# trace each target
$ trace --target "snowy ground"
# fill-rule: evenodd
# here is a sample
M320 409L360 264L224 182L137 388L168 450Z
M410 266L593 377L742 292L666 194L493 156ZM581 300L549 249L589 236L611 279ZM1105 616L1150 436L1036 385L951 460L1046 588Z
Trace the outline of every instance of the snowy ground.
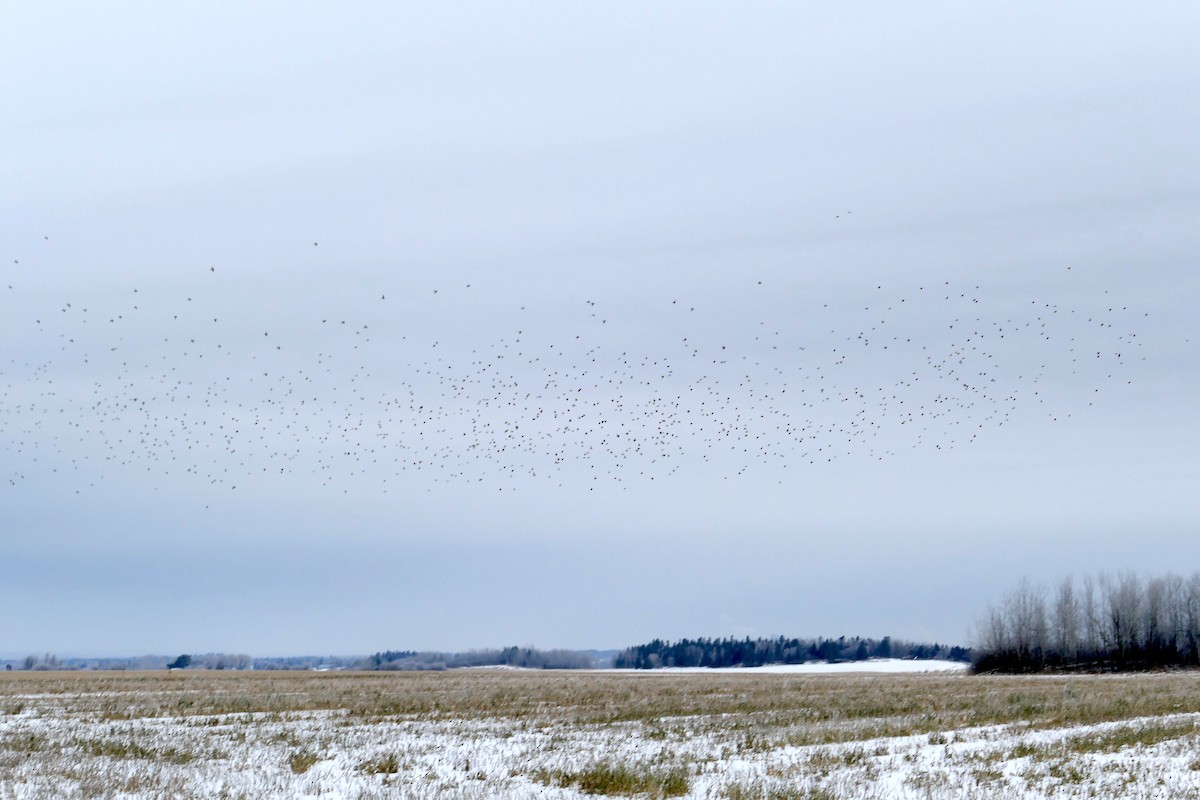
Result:
M825 662L809 662L802 664L784 664L745 668L723 668L716 670L700 667L664 668L653 670L605 670L611 672L631 674L689 673L707 673L718 672L726 674L786 674L805 675L871 673L888 674L942 672L965 672L970 666L964 662L941 660L886 659L868 659L870 660L831 663Z
M839 713L821 721L780 723L763 700L744 714L699 714L624 719L621 705L607 722L578 717L578 710L494 715L487 707L507 708L527 678L512 675L489 679L472 701L477 713L452 716L425 713L364 715L359 707L208 714L188 713L207 696L138 687L128 697L108 686L99 691L4 692L0 700L0 798L98 797L113 798L575 798L599 794L741 799L746 798L1127 798L1131 797L1200 798L1200 712L1127 717L1092 724L1048 726L1029 722L954 727L905 735L875 735L882 724L894 724L898 717L871 716L885 677L811 678L800 688L817 694L829 690L828 681L847 680L833 689L862 695L861 717ZM987 679L952 676L908 679L944 682L928 689L988 693ZM720 682L687 689L728 695L731 683ZM1034 698L1001 684L1010 702ZM223 699L229 709L239 705L236 694ZM671 693L670 677L654 691ZM1083 690L1079 703L1097 703ZM766 674L763 682L791 680ZM1079 693L1077 680L1063 690ZM919 708L909 715L920 726ZM630 702L642 702L634 687Z

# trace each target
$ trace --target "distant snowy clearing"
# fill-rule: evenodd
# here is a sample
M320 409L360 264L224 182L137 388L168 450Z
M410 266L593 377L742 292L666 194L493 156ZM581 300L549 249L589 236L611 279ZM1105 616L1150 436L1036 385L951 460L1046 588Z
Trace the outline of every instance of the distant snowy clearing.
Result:
M754 667L707 668L703 667L670 667L645 670L615 669L602 671L643 674L684 673L727 674L759 674L770 673L811 675L816 674L877 673L895 674L899 673L954 672L965 672L970 665L963 662L940 660L888 659L872 659L863 661L829 663L825 662L810 662L802 664L777 664Z

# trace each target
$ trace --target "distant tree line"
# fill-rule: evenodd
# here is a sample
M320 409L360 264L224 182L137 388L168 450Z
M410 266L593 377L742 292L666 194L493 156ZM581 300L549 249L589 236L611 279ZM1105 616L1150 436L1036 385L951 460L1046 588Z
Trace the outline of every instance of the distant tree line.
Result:
M1100 671L1129 671L1171 667L1200 667L1200 572L1186 579L1175 574L1143 579L1131 571L1114 575L1087 576L1078 582L1069 577L1061 581L1051 590L1024 579L999 605L990 608L980 626L975 666L977 672L1025 673L1052 670Z
M71 669L76 668L62 660L54 654L47 653L40 657L32 654L25 657L20 666L21 670L34 670L39 671Z
M213 653L198 655L182 655L175 658L159 655L147 655L123 658L88 658L70 657L62 658L48 653L41 656L31 654L18 662L7 662L13 667L20 670L42 671L99 670L121 671L126 670L158 670L166 668L181 669L245 670L254 668L254 661L247 654Z
M181 655L164 665L169 669L197 669L220 670L245 670L253 668L253 661L250 656L245 654L209 653L201 655L187 654Z
M310 656L254 657L244 654L210 653L201 655L185 654L175 657L151 654L133 657L59 657L52 654L30 655L20 660L0 662L8 670L25 670L42 671L46 670L129 671L170 669L217 670L345 670L362 668L363 656Z
M361 668L363 657L359 656L310 656L255 657L253 668L257 670L320 670L318 671L357 669Z
M789 639L781 636L775 639L755 639L713 638L683 639L673 642L657 639L649 643L625 649L616 655L613 663L615 668L650 669L665 667L754 667L775 664L802 664L815 661L830 662L862 661L877 658L970 660L972 653L965 647L900 641L885 637L878 639L842 636L836 639Z
M564 649L540 650L530 647L520 648L515 646L496 650L473 650L461 653L449 653L422 651L381 651L367 658L361 667L372 670L439 670L468 667L503 666L536 669L588 669L594 666L593 659L588 653Z
M41 671L46 670L64 671L75 670L128 670L161 669L168 659L163 656L149 655L127 658L76 658L70 657L62 658L48 653L42 656L28 655L22 661L9 662L8 666L21 670Z

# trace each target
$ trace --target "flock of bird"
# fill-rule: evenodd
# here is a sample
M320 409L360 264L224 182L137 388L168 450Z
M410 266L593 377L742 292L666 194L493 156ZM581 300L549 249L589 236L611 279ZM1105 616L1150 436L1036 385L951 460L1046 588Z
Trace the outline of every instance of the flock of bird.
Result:
M768 280L730 278L720 296L654 296L652 290L511 300L463 282L423 291L420 297L386 286L367 291L350 313L331 311L324 294L296 288L275 317L234 311L226 300L242 291L221 266L205 265L184 281L53 290L53 242L46 236L43 253L12 259L0 288L6 344L0 370L0 453L10 487L54 475L76 493L134 479L157 486L176 479L230 491L301 480L344 492L391 492L439 482L493 485L503 492L536 480L598 484L662 480L683 471L707 472L728 479L755 473L783 481L791 473L844 458L888 459L907 448L952 450L1032 415L1061 420L1131 378L1121 370L1141 357L1135 325L1143 315L1103 295L1089 308L946 280L817 297Z

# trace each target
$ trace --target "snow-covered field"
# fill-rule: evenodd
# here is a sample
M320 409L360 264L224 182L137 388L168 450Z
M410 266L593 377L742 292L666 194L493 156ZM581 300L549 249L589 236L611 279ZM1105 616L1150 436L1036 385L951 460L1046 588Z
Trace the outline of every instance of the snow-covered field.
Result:
M1200 682L1195 675L1055 679L970 677L957 674L782 676L761 671L741 676L504 674L264 677L7 679L0 682L0 798L298 798L575 798L605 794L702 798L954 798L1133 797L1200 798Z

